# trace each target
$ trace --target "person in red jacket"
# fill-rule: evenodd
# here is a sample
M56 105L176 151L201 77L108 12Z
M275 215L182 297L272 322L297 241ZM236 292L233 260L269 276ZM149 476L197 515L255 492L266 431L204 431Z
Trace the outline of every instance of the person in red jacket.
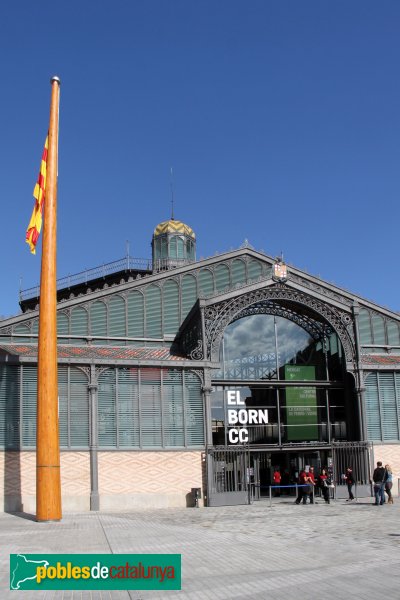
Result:
M308 496L310 500L310 504L314 504L314 494L313 489L315 485L315 480L314 467L310 466L308 473L306 473L306 478L305 483L309 484L308 488L303 488L303 504L307 504L307 498Z
M310 481L314 484L315 484L315 478L314 467L310 466L309 472L308 475Z
M281 474L279 469L275 469L274 473L273 474L273 485L276 486L280 486L281 482ZM275 488L275 496L280 496L280 490L279 488Z
M330 480L326 469L324 467L317 479L318 484L321 490L321 492L326 503L330 504L330 499L329 488Z
M352 492L352 488L355 483L355 480L353 472L351 467L347 467L346 472L344 478L346 482L348 490L349 498L345 501L350 501L354 500L354 496Z
M300 487L307 483L308 477L308 476L303 468L299 473L298 480L298 486L299 484L297 498L295 502L296 504L300 504L302 500L302 498L304 503L304 487Z

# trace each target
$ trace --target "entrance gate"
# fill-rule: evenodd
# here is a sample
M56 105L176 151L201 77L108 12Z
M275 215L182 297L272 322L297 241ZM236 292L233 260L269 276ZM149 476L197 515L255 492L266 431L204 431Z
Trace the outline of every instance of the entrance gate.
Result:
M347 488L343 479L347 467L351 467L357 483L356 493L357 497L367 497L371 495L371 485L370 483L372 468L374 461L372 444L368 442L337 442L332 444L332 458L334 474L335 494L335 498L347 498L348 495Z
M217 447L208 450L207 457L208 465L208 506L218 506L248 504L250 503L250 481L251 477L250 462L250 453L248 447L233 448L231 447Z
M259 482L259 459L256 454L251 462L249 447L238 447L221 446L207 449L208 506L217 506L249 504L254 500L260 499ZM336 442L331 445L323 448L331 454L331 464L333 468L333 476L335 484L335 497L340 498L347 497L347 487L342 477L348 466L352 467L357 482L357 488L356 492L358 497L366 497L371 495L370 476L373 463L372 446L369 442ZM279 452L285 452L285 447L280 447ZM304 447L299 447L299 452L304 452ZM260 455L261 451L259 447L256 452ZM268 448L269 453L272 448Z

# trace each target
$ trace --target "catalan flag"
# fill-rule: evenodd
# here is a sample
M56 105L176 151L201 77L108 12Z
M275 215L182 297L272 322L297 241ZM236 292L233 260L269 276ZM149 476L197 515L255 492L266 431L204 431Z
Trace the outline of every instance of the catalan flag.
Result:
M26 242L29 244L31 253L35 254L36 252L35 248L38 240L42 225L43 212L45 199L47 165L48 143L48 137L47 135L42 156L40 171L37 182L34 189L33 195L35 199L35 204L31 218L26 233Z

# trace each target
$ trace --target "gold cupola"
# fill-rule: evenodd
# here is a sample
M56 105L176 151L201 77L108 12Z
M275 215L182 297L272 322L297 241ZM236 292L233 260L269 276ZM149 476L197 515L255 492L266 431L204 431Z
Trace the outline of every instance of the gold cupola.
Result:
M153 271L159 271L178 267L195 261L196 239L195 233L191 227L180 221L172 218L157 225L154 230L152 242L152 249Z

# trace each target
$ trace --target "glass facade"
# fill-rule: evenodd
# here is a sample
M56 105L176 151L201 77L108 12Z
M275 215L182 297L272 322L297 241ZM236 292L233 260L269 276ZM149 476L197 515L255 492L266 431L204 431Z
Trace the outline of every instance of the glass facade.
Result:
M241 442L256 446L263 445L276 445L307 442L328 443L347 439L346 411L343 390L300 386L281 389L271 387L267 388L247 386L219 385L213 387L211 399L212 407L212 423L213 445L237 444ZM239 429L246 429L248 434L238 434Z
M333 333L318 339L292 320L270 314L258 314L244 317L230 324L226 329L220 349L221 368L215 375L212 396L212 432L214 445L245 443L254 446L275 445L310 442L323 444L347 439L348 433L344 386L345 374L344 355L338 336Z
M286 371L287 365L309 366L314 368L314 380L323 381L331 380L342 381L344 369L343 358L343 352L338 336L334 333L321 340L316 340L304 329L292 321L282 317L264 314L245 317L232 323L226 328L220 351L220 360L223 366L214 378L228 380L284 380L289 377ZM296 372L292 372L289 379L310 379L304 368Z

